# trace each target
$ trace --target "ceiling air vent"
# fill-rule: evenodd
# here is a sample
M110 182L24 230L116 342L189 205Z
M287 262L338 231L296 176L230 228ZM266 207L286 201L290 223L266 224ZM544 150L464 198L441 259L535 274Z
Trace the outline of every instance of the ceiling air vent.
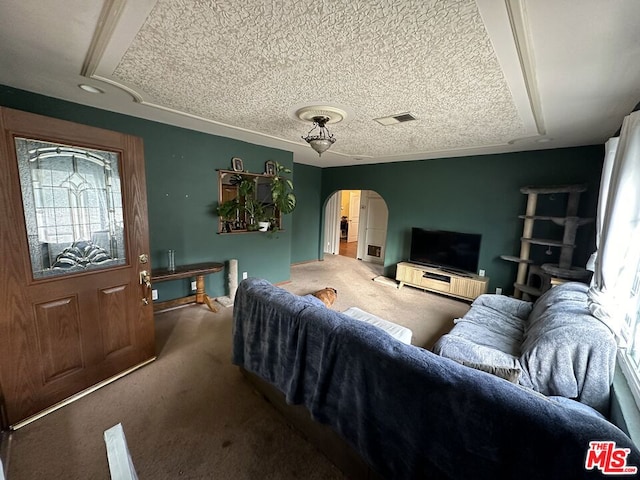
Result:
M405 113L397 114L389 116L373 119L377 122L384 126L392 125L396 124L417 120L413 114L407 112Z

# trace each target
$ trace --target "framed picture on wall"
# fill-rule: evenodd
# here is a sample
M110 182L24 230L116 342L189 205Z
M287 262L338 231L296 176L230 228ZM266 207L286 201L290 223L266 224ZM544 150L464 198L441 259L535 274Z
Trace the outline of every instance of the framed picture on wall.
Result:
M242 172L244 169L243 165L243 161L241 158L237 157L233 157L232 160L232 167L233 171Z
M270 160L265 163L265 174L271 176L275 176L276 170L276 163Z

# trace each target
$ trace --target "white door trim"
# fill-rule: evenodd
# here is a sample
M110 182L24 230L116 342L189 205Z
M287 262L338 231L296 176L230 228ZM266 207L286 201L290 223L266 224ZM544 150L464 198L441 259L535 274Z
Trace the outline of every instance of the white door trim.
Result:
M364 258L366 251L366 233L368 217L367 213L368 203L368 198L369 190L360 190L360 210L358 230L357 247L357 251L356 255L357 259L361 260Z
M339 254L340 236L340 208L341 192L335 192L329 199L325 207L325 215L324 238L323 252L326 253L337 255Z

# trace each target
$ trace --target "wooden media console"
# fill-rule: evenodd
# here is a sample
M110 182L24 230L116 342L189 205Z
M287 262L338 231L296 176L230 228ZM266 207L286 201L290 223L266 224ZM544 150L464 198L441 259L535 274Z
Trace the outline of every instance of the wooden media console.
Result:
M440 268L426 266L404 262L397 264L396 280L400 282L398 288L402 288L406 284L410 286L423 289L427 291L435 292L465 300L472 301L480 295L488 292L489 277L483 277L470 273L457 273Z

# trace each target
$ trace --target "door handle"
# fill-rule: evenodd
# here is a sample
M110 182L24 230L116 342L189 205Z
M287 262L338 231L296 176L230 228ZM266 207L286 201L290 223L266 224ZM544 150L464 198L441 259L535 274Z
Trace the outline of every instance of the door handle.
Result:
M147 298L150 290L151 290L151 276L147 270L139 271L139 284L146 286L146 288L143 295L142 302L143 305L149 305L149 299Z
M146 285L146 287L150 289L151 287L151 277L148 271L144 270L139 272L139 276L141 285Z

